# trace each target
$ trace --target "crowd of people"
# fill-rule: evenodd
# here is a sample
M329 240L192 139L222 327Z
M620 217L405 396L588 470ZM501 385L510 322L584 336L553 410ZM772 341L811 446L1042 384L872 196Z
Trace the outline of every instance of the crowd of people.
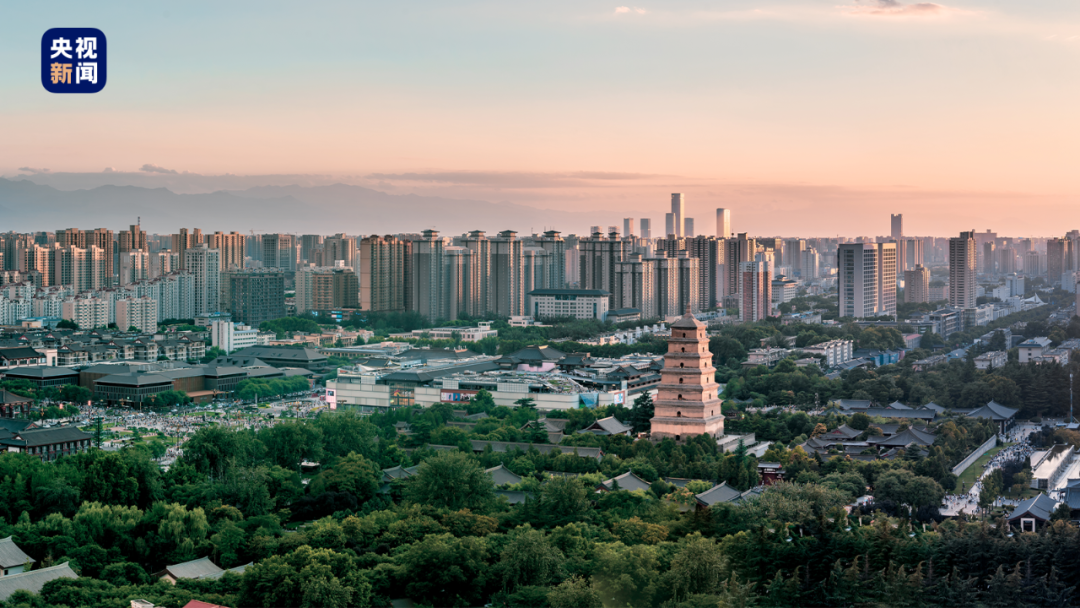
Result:
M1029 443L1028 437L1033 430L1026 425L1020 425L998 435L998 442L1012 442L994 455L983 465L983 469L977 481L973 483L971 488L960 494L947 494L944 499L944 507L942 511L947 514L974 513L979 507L979 499L983 486L983 480L995 470L1001 467L1008 462L1028 459L1035 450ZM992 502L993 506L1015 505L1017 501L999 497Z

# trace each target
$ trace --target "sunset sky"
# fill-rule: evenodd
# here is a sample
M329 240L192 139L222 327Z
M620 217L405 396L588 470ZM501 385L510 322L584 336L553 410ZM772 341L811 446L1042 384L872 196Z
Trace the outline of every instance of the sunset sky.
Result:
M507 201L560 210L609 209L614 222L627 214L661 223L670 192L687 192L688 214L707 227L715 207L731 207L735 230L757 234L874 235L887 233L889 212L904 212L907 233L945 235L971 228L1015 235L1055 235L1080 226L1080 7L1076 0L915 3L896 0L659 2L500 2L65 2L8 4L0 21L0 177L41 172L187 172L209 175L309 174L392 192ZM103 92L92 95L48 94L39 83L39 38L51 27L97 27L109 38L109 80Z

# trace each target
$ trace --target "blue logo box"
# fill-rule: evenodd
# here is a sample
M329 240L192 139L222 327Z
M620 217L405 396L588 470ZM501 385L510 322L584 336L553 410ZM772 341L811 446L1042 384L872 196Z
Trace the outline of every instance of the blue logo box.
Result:
M46 90L53 93L96 93L104 89L107 79L107 43L105 35L97 28L53 28L44 33L41 43L41 81Z

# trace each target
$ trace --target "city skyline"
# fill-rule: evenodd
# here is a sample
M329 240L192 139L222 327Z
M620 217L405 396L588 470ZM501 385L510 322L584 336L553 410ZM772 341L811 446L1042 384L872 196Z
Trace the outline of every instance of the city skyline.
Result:
M33 52L41 32L54 25L54 10L14 6L8 22L21 24L0 39L0 92L5 100L0 176L54 184L64 189L139 183L184 194L271 185L352 183L384 192L503 202L559 212L587 210L664 221L651 209L670 192L685 192L688 216L711 224L710 209L732 208L740 230L755 234L877 234L881 213L904 213L909 234L945 236L967 230L977 213L1024 236L1053 236L1057 216L1070 213L1080 190L1072 169L1080 128L1072 113L1078 84L1062 77L1080 62L1080 17L1071 3L914 3L862 1L839 5L817 1L799 4L732 2L720 8L694 1L630 7L594 2L548 4L541 16L529 8L479 2L409 11L399 7L326 3L319 12L258 5L131 11L120 3L58 5L67 20L95 22L113 43L109 85L95 96L49 95L37 85ZM189 31L210 22L196 45ZM250 62L252 48L263 61Z

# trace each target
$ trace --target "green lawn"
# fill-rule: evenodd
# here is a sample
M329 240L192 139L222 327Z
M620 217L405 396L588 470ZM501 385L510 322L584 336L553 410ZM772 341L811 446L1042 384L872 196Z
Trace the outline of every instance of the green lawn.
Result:
M1005 444L996 446L988 451L967 468L958 478L956 492L962 492L961 488L965 488L969 490L982 474L984 465L991 460L991 458L1010 444Z

